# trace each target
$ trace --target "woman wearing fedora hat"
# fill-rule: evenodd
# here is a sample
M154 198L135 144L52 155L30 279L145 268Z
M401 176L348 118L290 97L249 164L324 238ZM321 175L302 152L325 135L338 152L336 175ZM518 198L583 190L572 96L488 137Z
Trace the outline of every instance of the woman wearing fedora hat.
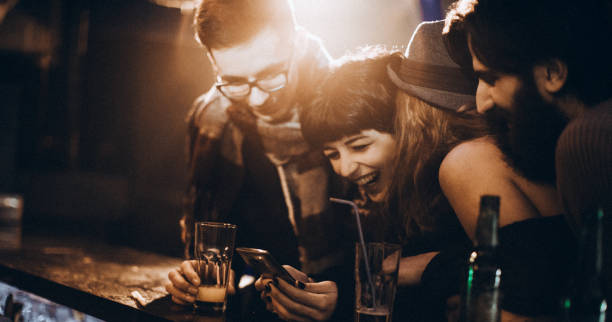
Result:
M458 108L474 105L475 82L466 76L448 56L442 40L442 24L437 24L438 36L434 38L428 26L418 28L437 41L425 44L430 47L428 56L438 69L432 70L445 77L442 86L426 72L420 75L427 79L418 86L404 86L403 66L409 61L397 52L390 52L378 47L370 47L336 61L334 69L319 87L311 102L301 110L300 119L303 136L312 146L320 148L329 160L335 172L356 185L362 197L359 203L365 214L366 239L396 242L404 245L398 281L400 286L411 286L399 290L394 316L417 320L433 321L444 318L444 308L429 306L429 299L417 290L422 274L429 261L440 251L452 248L468 249L471 243L441 190L438 180L438 169L445 155L458 144L486 134L484 123L474 114L457 112ZM306 291L294 289L279 296L282 290L276 287L270 292L263 291L262 296L271 298L267 306L289 320L307 314L299 309L302 298L296 298L293 304L286 304L293 294L307 297ZM259 281L261 290L267 281ZM333 297L326 297L334 301L342 301Z
M461 143L486 135L486 128L482 120L474 114L456 112L458 108L474 105L474 96L442 89L430 90L423 87L414 89L422 92L419 96L401 89L389 74L407 60L402 55L377 48L367 48L364 52L344 57L339 65L325 81L310 105L304 108L300 116L303 134L307 142L323 151L336 173L356 184L362 197L358 202L365 212L366 239L399 243L403 245L398 282L399 286L393 316L401 320L420 321L434 321L445 320L443 299L434 298L420 284L422 274L432 258L441 251L462 252L471 246L471 242L442 191L438 179L438 169L446 154ZM465 78L458 68L454 66L455 76ZM463 84L466 93L472 83Z

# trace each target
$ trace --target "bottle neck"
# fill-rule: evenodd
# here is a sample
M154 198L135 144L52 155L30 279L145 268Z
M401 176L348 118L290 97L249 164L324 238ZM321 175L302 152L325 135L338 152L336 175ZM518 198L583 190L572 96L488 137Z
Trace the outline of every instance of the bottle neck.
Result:
M592 211L586 214L583 221L583 225L581 230L580 243L580 268L579 266L580 273L587 275L600 275L602 271L603 249L603 218L604 214L601 208L596 211Z
M485 196L481 197L480 212L478 219L475 235L476 248L480 249L495 248L499 245L498 234L499 202L499 197L495 196Z

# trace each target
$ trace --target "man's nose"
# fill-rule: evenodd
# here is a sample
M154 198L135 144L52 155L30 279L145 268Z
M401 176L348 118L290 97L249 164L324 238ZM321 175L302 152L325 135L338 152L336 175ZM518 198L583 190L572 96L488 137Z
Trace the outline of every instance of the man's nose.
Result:
M264 91L263 91L256 86L252 86L251 92L248 98L248 104L253 107L257 107L263 105L266 101L268 98L270 94Z
M476 95L476 99L477 111L482 114L488 110L494 107L494 102L492 98L491 98L489 85L485 82L479 79Z

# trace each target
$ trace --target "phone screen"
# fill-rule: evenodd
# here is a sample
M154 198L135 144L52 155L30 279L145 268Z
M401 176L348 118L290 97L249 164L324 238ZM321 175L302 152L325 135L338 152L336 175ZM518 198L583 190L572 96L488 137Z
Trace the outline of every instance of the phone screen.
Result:
M263 275L276 276L282 278L292 285L296 285L296 280L276 261L268 251L259 249L249 248L236 248L236 250L247 264L255 269L259 273Z

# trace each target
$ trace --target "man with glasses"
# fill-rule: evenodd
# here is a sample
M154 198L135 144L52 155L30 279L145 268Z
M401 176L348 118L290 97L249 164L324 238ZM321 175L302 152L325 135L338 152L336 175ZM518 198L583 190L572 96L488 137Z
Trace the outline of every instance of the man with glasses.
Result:
M344 225L339 222L328 201L329 195L337 195L333 189L342 189L342 185L333 183L328 163L319 152L310 149L301 136L298 111L329 67L330 57L317 38L295 25L291 4L286 0L204 0L198 8L195 17L196 37L205 50L214 69L217 82L207 93L197 98L189 115L188 151L191 180L185 200L185 212L181 222L186 257L189 258L194 220L227 221L238 225L237 245L268 249L280 263L294 266L315 279L318 274L333 270L343 259L340 252L343 240L350 240L337 230ZM169 277L172 284L166 287L176 303L188 303L194 301L189 282L191 268L185 262L180 269L170 272Z

